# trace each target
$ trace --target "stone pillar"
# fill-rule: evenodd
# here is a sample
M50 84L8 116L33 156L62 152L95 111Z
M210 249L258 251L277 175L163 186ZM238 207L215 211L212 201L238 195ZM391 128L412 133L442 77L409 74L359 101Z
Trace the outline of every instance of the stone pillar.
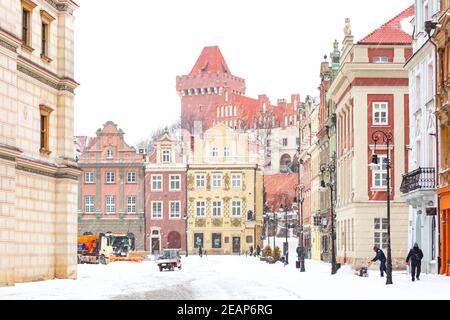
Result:
M77 279L77 181L69 179L58 179L56 182L56 206L55 229L55 278L62 278Z

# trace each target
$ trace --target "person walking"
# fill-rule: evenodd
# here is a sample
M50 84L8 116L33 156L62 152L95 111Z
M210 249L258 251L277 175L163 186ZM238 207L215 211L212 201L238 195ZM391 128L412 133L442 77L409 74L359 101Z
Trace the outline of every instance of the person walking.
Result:
M203 253L203 249L201 245L199 247L199 256L202 257Z
M374 252L376 252L376 256L370 261L374 262L379 260L380 262L380 271L381 277L384 277L384 272L387 272L386 265L386 257L383 251L375 245L373 248Z
M410 261L411 265L411 272L412 280L414 283L415 279L420 280L421 266L421 261L423 258L423 253L418 244L416 242L411 250L410 250L406 259L406 261L407 265Z
M253 246L250 246L249 252L250 250L250 255L252 258L254 250Z
M261 252L261 249L259 245L257 245L256 250L256 256L259 257Z

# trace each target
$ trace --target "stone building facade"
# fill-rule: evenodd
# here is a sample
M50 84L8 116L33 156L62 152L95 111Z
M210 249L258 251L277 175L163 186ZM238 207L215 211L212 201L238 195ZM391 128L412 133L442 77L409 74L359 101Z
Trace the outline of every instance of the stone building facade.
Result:
M76 211L77 181L80 172L75 163L72 144L73 134L74 90L78 85L74 80L73 55L74 43L73 12L78 7L73 1L61 0L52 1L38 0L0 1L1 22L0 27L0 286L11 285L21 282L62 278L77 278L76 245Z
M102 129L97 130L96 139L84 151L81 155L78 164L82 171L82 175L78 185L78 234L82 235L86 232L91 232L95 234L108 232L123 233L132 233L136 240L136 250L144 250L145 231L144 214L144 155L138 153L124 141L124 132L114 123L110 121L103 125Z
M198 251L200 245L212 254L240 254L261 243L263 220L263 175L262 160L258 151L258 145L251 146L248 141L248 133L239 133L223 124L219 124L207 130L202 136L195 136L194 148L188 161L187 178L188 242L189 252Z
M181 155L177 147L178 141L174 140L166 131L156 142L154 152L148 156L145 169L145 200L146 234L145 246L146 250L155 253L160 251L164 248L174 248L186 251L186 172L187 164L186 155Z
M387 245L387 185L385 160L389 151L391 168L390 194L391 202L391 240L393 268L404 268L407 243L408 210L405 201L401 198L400 187L403 173L408 171L407 151L406 147L409 143L409 137L407 123L409 108L408 74L404 69L404 64L412 54L411 35L405 29L414 15L414 6L407 9L355 44L348 19L346 24L340 68L327 93L328 102L335 105L337 126L337 163L336 240L337 258L339 262L352 264L356 266L366 263L366 259L373 254L372 247L376 245L386 250ZM381 140L376 144L371 137L378 131L392 134L393 140L388 151L385 141ZM371 158L375 153L380 157L380 165L370 168Z

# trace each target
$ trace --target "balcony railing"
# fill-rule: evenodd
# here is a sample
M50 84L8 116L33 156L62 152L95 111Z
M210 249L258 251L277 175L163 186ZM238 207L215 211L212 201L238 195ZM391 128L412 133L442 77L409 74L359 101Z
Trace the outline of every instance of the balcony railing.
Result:
M413 191L421 189L436 189L435 168L420 168L411 172L406 175L403 175L403 180L400 189L402 193L406 194Z

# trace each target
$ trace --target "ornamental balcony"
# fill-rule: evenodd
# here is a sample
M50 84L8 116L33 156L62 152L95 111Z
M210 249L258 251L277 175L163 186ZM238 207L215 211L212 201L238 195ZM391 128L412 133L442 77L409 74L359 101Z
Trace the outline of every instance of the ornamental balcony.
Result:
M426 203L429 201L433 201L435 197L436 183L435 168L419 168L403 176L403 180L401 185L400 190L403 194L403 197L406 198L407 202L414 207L419 207L422 203Z

